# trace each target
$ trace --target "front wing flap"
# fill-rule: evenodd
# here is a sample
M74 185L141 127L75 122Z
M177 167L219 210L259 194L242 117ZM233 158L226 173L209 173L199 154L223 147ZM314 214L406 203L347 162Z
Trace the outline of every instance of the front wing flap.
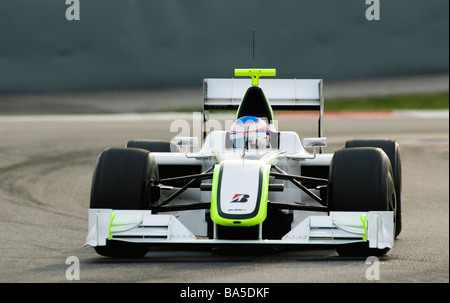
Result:
M369 247L381 249L393 247L394 237L394 222L393 211L345 212L330 212L329 215L309 216L291 229L282 239L276 240L267 239L255 240L229 240L198 238L173 215L155 214L148 210L123 210L101 209L89 209L89 230L85 246L105 246L108 239L128 242L141 243L174 245L178 244L219 245L250 245L254 244L265 245L296 245L309 244L336 245L360 242L369 242Z

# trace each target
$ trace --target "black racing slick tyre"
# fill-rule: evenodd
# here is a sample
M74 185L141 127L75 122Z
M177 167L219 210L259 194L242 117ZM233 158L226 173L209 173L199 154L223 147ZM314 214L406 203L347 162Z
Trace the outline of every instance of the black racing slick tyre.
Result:
M111 148L102 152L98 159L92 182L90 208L105 208L131 210L141 210L149 208L148 191L148 187L152 181L158 179L158 171L156 162L151 153L142 149L126 148ZM94 247L97 253L104 256L117 257L144 257L149 248L148 245L144 245L108 240L106 246L100 246Z
M382 149L378 148L349 148L337 151L334 155L330 164L328 191L328 201L330 211L389 211L394 209L396 197L392 168L388 157ZM377 249L368 247L368 242L337 246L336 250L340 256L359 256L384 255L390 249Z
M395 217L396 227L396 231L395 238L399 235L402 229L402 199L401 195L402 191L402 172L401 159L400 148L398 144L395 140L383 139L357 139L347 141L344 148L367 147L372 147L381 148L386 154L389 158L391 165L393 173L393 178L395 187L396 195Z

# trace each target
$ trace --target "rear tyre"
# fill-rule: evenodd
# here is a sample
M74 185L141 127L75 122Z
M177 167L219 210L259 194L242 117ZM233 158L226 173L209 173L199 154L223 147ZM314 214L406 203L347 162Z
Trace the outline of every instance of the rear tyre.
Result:
M158 171L156 162L151 153L142 149L126 148L111 148L102 152L98 159L92 182L90 208L104 208L134 210L149 209L148 190L151 180L158 180ZM106 246L94 247L97 253L104 256L117 257L128 257L133 258L145 256L149 248L147 245L108 240Z
M395 202L396 196L394 182L392 176L392 170L389 159L385 152L378 148L350 148L337 151L334 155L330 165L330 170L328 192L330 211L387 211L395 209ZM340 256L358 256L381 255L385 254L390 249L376 249L368 247L368 242L338 246L337 251Z

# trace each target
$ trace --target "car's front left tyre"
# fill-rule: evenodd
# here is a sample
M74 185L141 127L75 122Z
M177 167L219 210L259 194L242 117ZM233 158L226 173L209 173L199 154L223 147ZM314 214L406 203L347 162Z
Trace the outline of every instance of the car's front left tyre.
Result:
M364 212L373 211L394 211L394 221L395 215L396 195L392 169L389 158L383 150L379 148L366 147L368 148L348 148L337 151L333 157L330 166L328 192L328 202L330 211L360 211ZM385 249L369 248L368 242L363 242L351 244L339 245L336 250L340 256L377 256L385 254L389 249ZM393 238L395 233L395 221L394 224L394 231Z

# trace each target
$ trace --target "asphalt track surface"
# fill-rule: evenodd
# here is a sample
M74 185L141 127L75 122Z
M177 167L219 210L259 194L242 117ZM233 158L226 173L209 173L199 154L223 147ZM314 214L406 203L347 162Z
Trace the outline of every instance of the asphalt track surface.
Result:
M192 120L192 114L148 115L39 116L0 116L0 231L0 282L67 282L66 273L71 263L65 264L68 257L75 256L80 262L80 282L221 282L225 283L258 282L373 282L366 279L366 272L369 268L365 258L340 258L334 250L316 249L277 252L265 251L244 251L212 252L208 250L151 250L142 260L114 259L98 256L91 247L83 247L87 233L87 214L92 174L98 156L104 148L122 146L129 140L138 138L170 139L177 133L169 131L174 119ZM401 147L403 166L403 230L391 251L379 260L379 282L449 282L449 117L443 112L416 113L406 112L372 117L368 115L327 115L325 122L325 136L329 139L325 153L341 149L346 139L361 138L392 138L397 140ZM279 130L295 130L303 137L315 136L316 120L308 116L279 116Z

